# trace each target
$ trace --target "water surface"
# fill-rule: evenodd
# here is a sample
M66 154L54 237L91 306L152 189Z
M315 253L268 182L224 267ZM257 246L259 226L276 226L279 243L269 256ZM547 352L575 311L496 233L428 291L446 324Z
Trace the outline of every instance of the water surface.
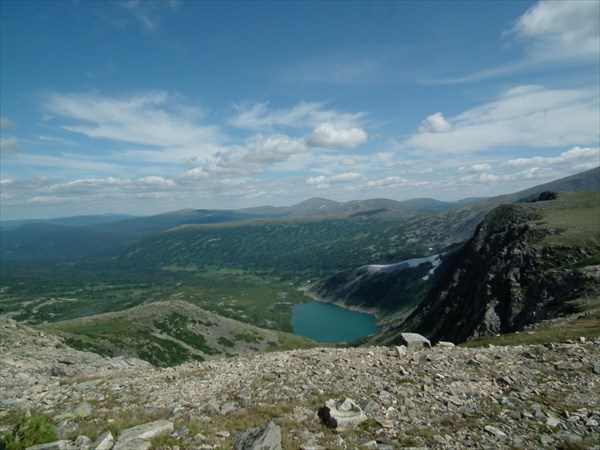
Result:
M295 334L307 337L317 342L330 343L350 342L362 337L379 332L374 315L354 311L331 304L317 301L304 304L294 305L292 312L292 324Z

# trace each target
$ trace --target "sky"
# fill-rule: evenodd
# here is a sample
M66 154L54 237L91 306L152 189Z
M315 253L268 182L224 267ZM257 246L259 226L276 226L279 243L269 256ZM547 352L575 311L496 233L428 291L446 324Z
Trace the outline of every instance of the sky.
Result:
M0 1L0 212L2 220L112 213L147 215L187 208L232 209L262 205L287 206L317 196L339 201L374 198L406 199L427 197L445 201L509 193L600 166L600 1L518 1L274 2L142 1Z

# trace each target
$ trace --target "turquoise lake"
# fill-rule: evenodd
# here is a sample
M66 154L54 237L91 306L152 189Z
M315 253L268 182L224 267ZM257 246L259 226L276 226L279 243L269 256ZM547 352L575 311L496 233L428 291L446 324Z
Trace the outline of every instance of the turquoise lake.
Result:
M307 337L317 342L328 343L350 342L362 337L378 332L375 316L368 314L347 309L331 304L318 301L294 306L292 312L292 325L295 334Z

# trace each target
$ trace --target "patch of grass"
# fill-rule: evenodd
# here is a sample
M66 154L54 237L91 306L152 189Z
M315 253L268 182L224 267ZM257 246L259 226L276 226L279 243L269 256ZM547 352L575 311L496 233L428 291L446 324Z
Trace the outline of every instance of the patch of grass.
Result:
M235 346L235 343L232 341L222 336L220 336L217 340L218 343L223 346L226 347L230 348Z
M249 331L247 332L233 332L232 335L238 340L240 340L249 343L259 343L263 341L265 337L258 332L256 331Z
M595 313L585 317L562 323L543 323L531 331L515 333L510 333L498 336L482 337L460 344L460 346L467 347L481 347L491 345L503 346L530 345L561 342L567 340L576 340L580 337L585 337L591 339L600 337L600 313Z
M58 440L58 436L54 427L44 416L38 415L27 416L23 415L14 422L10 432L6 433L0 437L0 447L9 450L21 450L38 444L42 444Z

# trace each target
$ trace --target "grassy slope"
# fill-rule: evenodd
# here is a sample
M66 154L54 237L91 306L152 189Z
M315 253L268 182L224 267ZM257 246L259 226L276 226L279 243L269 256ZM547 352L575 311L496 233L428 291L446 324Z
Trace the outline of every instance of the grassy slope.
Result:
M42 327L47 331L59 334L65 338L68 345L78 349L92 351L105 356L131 356L140 358L158 366L170 366L193 360L202 360L217 357L238 355L255 352L309 347L313 345L312 341L286 333L262 329L205 311L194 305L181 301L171 301L150 303L127 310L49 324Z

